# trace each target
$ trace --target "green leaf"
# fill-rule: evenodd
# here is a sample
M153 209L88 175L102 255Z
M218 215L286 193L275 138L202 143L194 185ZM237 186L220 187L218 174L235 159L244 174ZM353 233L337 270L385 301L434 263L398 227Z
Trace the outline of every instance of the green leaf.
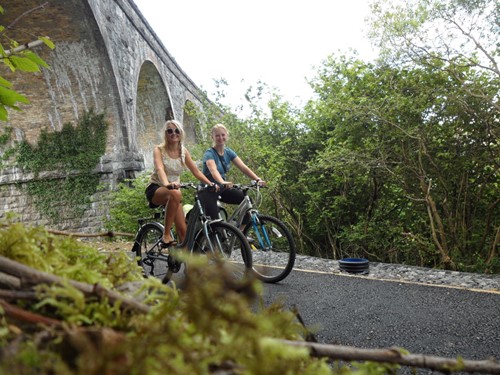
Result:
M29 58L15 55L12 55L7 59L11 61L15 68L27 72L36 72L40 71L39 67L40 66L31 60Z
M11 87L12 85L11 83L2 77L0 75L0 85L6 87Z
M14 66L9 58L4 58L0 60L9 67L12 72L16 71L16 67Z
M4 105L0 104L0 120L3 121L7 121L8 119L8 113Z
M17 107L15 107L15 103L19 102L28 104L30 102L29 101L24 95L20 94L13 90L8 89L0 86L0 103L4 105L8 106L12 108L17 109Z
M55 44L47 37L45 37L41 36L40 38L39 36L39 40L43 41L45 45L49 47L50 49L54 49L55 48Z
M39 66L44 66L42 67L48 68L49 66L46 62L35 53L31 51L27 51L24 56Z

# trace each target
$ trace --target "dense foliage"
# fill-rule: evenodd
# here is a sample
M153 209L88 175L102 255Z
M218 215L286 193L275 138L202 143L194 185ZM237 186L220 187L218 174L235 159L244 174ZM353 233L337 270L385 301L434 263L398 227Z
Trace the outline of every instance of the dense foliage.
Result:
M500 73L496 59L498 55L498 6L489 1L469 2L458 1L434 2L416 0L393 6L392 2L380 1L374 3L372 29L382 52L380 60L365 63L354 56L332 56L325 60L311 83L316 96L300 111L273 92L264 109L259 104L266 87L260 86L247 92L251 113L243 118L229 114L211 121L228 124L231 134L229 146L233 145L243 159L270 183L268 199L263 209L286 220L294 230L303 252L328 257L363 256L375 261L404 263L469 271L500 272L497 249L500 242L499 157L499 105ZM434 31L440 38L428 38ZM232 180L241 178L234 174Z

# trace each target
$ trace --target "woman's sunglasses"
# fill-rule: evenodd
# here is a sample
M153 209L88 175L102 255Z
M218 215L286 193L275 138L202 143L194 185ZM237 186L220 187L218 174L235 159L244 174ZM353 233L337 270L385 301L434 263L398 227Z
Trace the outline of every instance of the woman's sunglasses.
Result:
M175 128L177 129L168 128L167 130L166 128L166 132L169 134L173 134L175 130L176 135L177 134L181 134L180 133L179 129Z

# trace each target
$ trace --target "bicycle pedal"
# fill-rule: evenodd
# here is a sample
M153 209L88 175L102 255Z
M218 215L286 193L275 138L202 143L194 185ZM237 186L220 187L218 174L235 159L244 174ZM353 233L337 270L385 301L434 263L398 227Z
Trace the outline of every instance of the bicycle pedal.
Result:
M176 273L180 271L181 265L182 264L181 262L174 259L173 256L169 256L168 261L167 259L168 268L174 273Z
M143 265L144 264L148 266L153 267L154 263L154 260L148 258L144 258L146 259L143 259L142 263L143 261Z

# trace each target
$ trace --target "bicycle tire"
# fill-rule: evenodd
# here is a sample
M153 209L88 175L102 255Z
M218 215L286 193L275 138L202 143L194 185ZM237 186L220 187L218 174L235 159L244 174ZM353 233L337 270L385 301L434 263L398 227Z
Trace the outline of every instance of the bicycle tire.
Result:
M266 283L275 283L280 281L287 277L294 267L296 256L296 245L292 235L286 225L280 220L273 216L258 214L259 225L264 227L268 235L271 242L271 248L262 248L262 242L258 240L262 237L262 232L259 228L257 234L251 221L246 225L243 232L246 237L251 239L250 244L252 250L253 264L253 270L258 279Z
M252 256L249 243L241 231L233 225L222 221L217 221L209 224L209 239L215 248L215 253L216 259L223 259L230 264L229 268L233 275L235 280L240 281L244 280L252 274ZM208 256L210 255L208 240L203 230L200 230L197 234L193 249L194 253L204 254Z
M150 222L142 226L137 234L133 249L137 258L138 265L143 268L145 278L146 277L156 277L164 280L168 280L171 278L172 272L169 267L168 257L165 253L165 250L159 246L159 240L163 235L163 226L156 222ZM149 254L152 257L148 257Z

